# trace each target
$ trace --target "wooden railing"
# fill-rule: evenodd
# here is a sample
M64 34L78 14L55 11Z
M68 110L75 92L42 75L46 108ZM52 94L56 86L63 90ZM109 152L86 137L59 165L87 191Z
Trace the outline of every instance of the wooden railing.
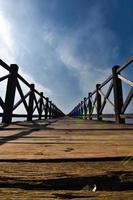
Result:
M50 119L59 117L64 116L64 113L54 104L48 99L50 98L43 96L43 92L39 92L35 89L35 85L33 84L28 83L18 72L19 67L15 64L11 64L9 67L4 61L0 60L0 68L2 67L7 70L8 74L2 77L0 77L0 82L1 82L7 79L6 92L4 101L0 95L0 105L2 109L3 112L0 113L0 117L2 117L2 122L8 124L12 122L12 118L15 117L19 118L19 117L23 118L23 117L30 121L34 118L43 119ZM13 112L22 104L23 104L26 111L26 114L21 114L23 113L17 114L13 114ZM28 86L28 92L24 95L23 90L20 82L22 82L27 88ZM18 91L20 96L20 100L19 100L15 103L16 88ZM37 114L34 114L35 111L37 111Z
M121 72L126 68L128 68L131 63L133 63L133 57L131 57L127 62L120 66L114 66L112 69L112 75L109 76L103 83L99 84L96 85L96 89L92 92L90 92L89 91L87 99L86 96L83 101L82 101L76 106L74 108L69 114L69 116L76 117L82 117L87 118L91 120L94 118L97 118L97 120L102 120L103 116L105 118L115 118L116 123L125 123L125 119L128 118L133 119L133 81L129 80L122 75L121 76ZM125 101L123 97L123 90L122 81L129 85L131 87L129 92L125 99ZM114 110L114 114L103 114L103 111L106 105L106 103L109 103L113 109ZM108 85L109 84L107 92L105 94L102 90L104 87ZM126 113L127 107L128 109L129 103L131 107L131 111L130 113ZM113 100L109 98L112 91L113 89ZM94 114L94 110L96 110L96 114ZM133 78L133 73L132 76Z

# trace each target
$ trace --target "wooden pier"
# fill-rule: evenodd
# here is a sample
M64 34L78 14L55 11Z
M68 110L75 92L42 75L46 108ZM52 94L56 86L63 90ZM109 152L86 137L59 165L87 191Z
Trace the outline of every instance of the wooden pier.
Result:
M71 117L63 117L58 119L44 120L28 122L17 122L7 126L1 126L0 137L0 199L50 199L81 199L85 200L89 199L93 199L97 200L102 199L108 199L112 200L121 199L132 199L133 191L133 163L132 159L133 153L133 125L125 124L116 124L112 122L99 121L69 118ZM96 192L92 191L94 184L96 185Z
M33 83L29 83L26 79L19 74L19 66L15 64L8 65L0 59L0 67L6 71L0 79L0 83L6 80L5 87L5 95L0 97L0 116L1 120L0 129L0 200L21 199L25 200L36 199L43 199L47 200L62 199L105 200L132 199L133 191L133 124L126 124L127 120L133 120L133 81L126 77L124 70L129 68L133 62L133 56L127 62L122 65L113 66L111 75L101 84L96 84L94 91L88 93L70 112L67 116L42 92L38 91ZM112 109L111 113L107 112L105 108L109 103ZM105 117L109 119L113 118L114 122L104 121ZM21 118L27 121L20 121L12 123L12 122ZM126 84L127 92L125 93L123 83ZM18 99L16 92L20 95Z

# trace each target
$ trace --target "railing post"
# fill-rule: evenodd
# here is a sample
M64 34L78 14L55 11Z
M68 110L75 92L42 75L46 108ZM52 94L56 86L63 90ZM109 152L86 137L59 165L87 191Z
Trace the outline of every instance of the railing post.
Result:
M74 107L73 116L76 117L75 114L75 109Z
M53 119L53 103L51 103L51 119Z
M55 107L53 103L52 105L52 117L54 120L55 116Z
M125 119L123 119L120 117L121 111L123 104L123 99L122 84L121 79L118 78L117 68L118 70L119 66L117 65L112 68L113 80L114 96L114 101L115 113L115 117L116 123L125 123Z
M33 84L31 84L30 89L29 102L28 108L27 121L32 121L33 113L34 99L34 91L35 85Z
M40 97L39 110L39 119L40 121L42 117L42 113L43 103L43 92L40 93Z
M45 119L49 118L48 117L48 106L49 98L47 96L46 100L45 109Z
M8 79L6 92L5 101L5 106L3 114L2 122L5 123L9 124L10 123L12 122L12 115L14 103L15 98L16 86L17 82L17 78L18 66L15 64L11 64L10 67L11 67L10 71L10 75Z
M87 110L86 101L86 97L84 97L84 119L87 119Z
M101 107L101 96L99 92L99 88L100 84L96 84L96 91L97 105L97 120L102 120L102 117L99 115L101 115L100 111Z
M56 105L52 104L52 117L54 120L55 116L55 106Z
M81 103L79 103L78 114L79 112L78 116L80 119L81 113Z
M89 92L88 95L88 104L89 116L89 120L92 120L92 105L91 96L91 92Z
M57 108L55 105L55 113L56 119L58 117Z
M77 117L81 117L81 101L79 104L79 116Z
M76 107L76 117L80 116L79 115L79 103Z
M81 116L80 115L80 102L77 106L77 117Z
M57 119L59 117L57 107L55 105L55 109L56 117Z
M82 108L83 104L82 106L83 102L84 101L81 101L80 106L80 116L83 117L83 106Z
M52 117L52 101L49 101L49 119L53 118Z

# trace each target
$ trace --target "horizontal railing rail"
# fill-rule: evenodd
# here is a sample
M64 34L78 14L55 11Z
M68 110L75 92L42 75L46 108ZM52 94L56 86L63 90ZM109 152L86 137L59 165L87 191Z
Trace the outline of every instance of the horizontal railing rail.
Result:
M133 119L133 110L132 111L131 113L126 113L126 111L129 106L129 104L131 105L131 109L133 109L133 85L133 81L128 79L122 75L121 76L121 72L125 69L128 68L129 65L133 63L133 57L131 57L127 62L120 66L114 66L112 69L112 73L103 83L99 84L96 85L96 89L92 92L88 92L88 97L85 97L83 101L82 101L76 106L74 108L69 114L69 116L76 117L80 117L89 118L91 121L93 118L97 118L97 120L102 120L102 118L115 118L116 123L125 123L125 119ZM114 110L114 114L103 114L103 111L107 103L109 103L113 109ZM125 101L123 97L123 89L122 82L124 82L125 83L131 87L125 99ZM105 94L102 90L105 85L106 87L108 83L109 85L107 90ZM113 100L109 98L113 90ZM96 114L94 114L94 109L96 112Z
M8 74L4 76L0 77L0 82L7 80L6 87L5 96L4 101L0 95L0 106L2 110L2 112L0 112L0 117L2 117L2 122L8 124L12 122L12 118L15 117L20 118L18 117L24 118L22 117L27 118L28 121L30 121L34 118L43 119L41 118L47 119L47 118L51 119L64 116L64 113L53 103L49 99L49 98L44 96L43 92L39 92L35 89L35 85L30 83L21 76L18 72L19 67L15 64L11 64L9 67L4 61L0 60L0 67L2 67L9 72L8 73ZM23 103L26 113L26 114L19 113L17 114L13 113L18 107L22 105ZM23 89L20 82L22 82L28 89L28 91L25 95ZM20 98L15 104L15 101L16 89L18 91ZM37 114L34 113L37 112Z

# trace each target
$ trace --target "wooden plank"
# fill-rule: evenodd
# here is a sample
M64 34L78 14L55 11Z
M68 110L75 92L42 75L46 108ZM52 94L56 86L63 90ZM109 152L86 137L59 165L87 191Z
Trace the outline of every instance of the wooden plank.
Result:
M24 130L21 128L19 131L19 126L15 129L9 128L15 126L15 124L6 129L1 133L0 148L0 159L39 159L59 159L79 158L110 157L125 156L132 150L133 142L133 137L132 133L133 129L133 125L130 126L122 124L120 125L112 123L101 122L67 118L58 121L52 120L49 122L45 123L42 121L33 123L28 126L23 126Z
M6 79L11 75L9 74L7 75L6 75L2 77L0 77L0 82Z
M126 83L132 87L133 87L133 82L129 80L123 76L119 74L118 73L118 78L119 78Z
M126 199L131 199L132 195L131 187L133 180L132 174L133 164L132 158L133 154L132 148L133 144L133 125L123 124L118 124L103 122L99 122L92 120L75 119L66 117L56 120L42 120L30 122L17 122L0 130L0 199L47 199L95 199L104 199L104 198L113 200L121 198L121 194ZM92 187L95 183L97 187L96 193L92 192ZM123 191L119 191L123 186Z
M7 70L10 71L11 69L7 64L0 59L0 65Z
M27 95L26 98L24 95L21 87L18 80L17 81L17 88L23 103L26 110L28 113L28 106L26 100ZM29 92L28 94L30 94Z
M104 98L103 104L102 104L100 112L101 111L102 112L106 103L106 100L109 104L110 102L110 104L113 108L114 110L114 105L110 99L108 98L111 92L113 85L114 84L111 84L108 90L106 96L100 89L99 91Z
M0 105L4 111L5 106L4 102L0 96Z
M13 110L15 110L23 101L24 103L24 99L25 99L29 96L30 92L28 92L28 93L24 95L22 93L23 98L22 98L14 105ZM27 104L26 103L26 105L27 105Z
M132 90L130 90L128 95L127 98L126 98L121 110L122 115L126 110L133 97L133 88L130 89Z

